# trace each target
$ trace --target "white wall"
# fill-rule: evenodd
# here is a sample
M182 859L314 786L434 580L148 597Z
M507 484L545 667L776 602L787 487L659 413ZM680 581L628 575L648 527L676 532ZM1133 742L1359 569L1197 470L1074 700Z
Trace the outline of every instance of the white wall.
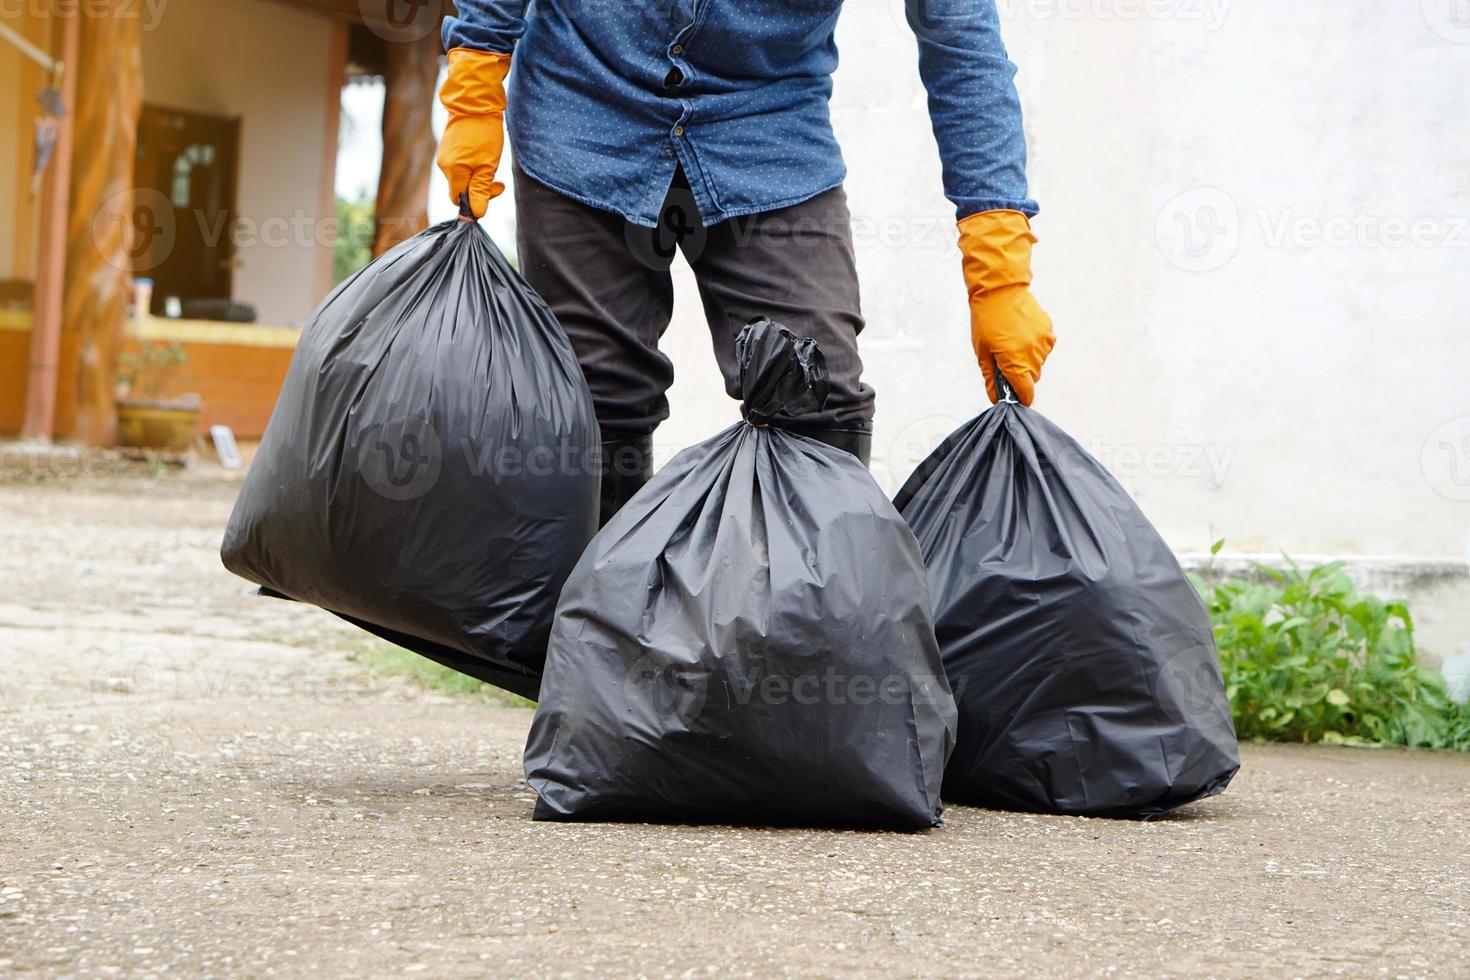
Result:
M1178 550L1199 550L1223 535L1231 550L1464 559L1470 522L1470 61L1470 28L1432 27L1440 0L1409 4L1185 0L1001 0L1011 55L1019 67L1039 216L1036 292L1055 318L1059 342L1039 390L1038 405L1111 465ZM965 300L911 35L902 23L901 0L850 2L842 20L834 117L850 168L848 190L860 234L876 227L899 241L860 240L867 374L879 393L874 473L891 490L944 433L981 407L979 375L969 350ZM674 418L659 435L669 449L703 437L736 417L735 408L708 397L718 387L696 296L686 270L668 345L679 368ZM1423 241L1416 245L1393 238L1416 221ZM1319 227L1347 238L1322 244L1309 237ZM1179 230L1189 229L1202 254L1190 255Z
M303 321L321 299L315 241L327 140L335 145L337 133L327 131L327 82L332 28L328 21L265 0L191 0L168 3L155 29L143 32L145 98L148 103L226 116L242 116L237 210L251 243L237 251L233 298L256 306L260 322L282 325Z

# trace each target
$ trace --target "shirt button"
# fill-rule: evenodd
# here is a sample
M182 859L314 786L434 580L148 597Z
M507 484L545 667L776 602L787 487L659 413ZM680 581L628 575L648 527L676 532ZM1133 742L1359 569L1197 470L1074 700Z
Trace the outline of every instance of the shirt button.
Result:
M684 49L682 44L675 44L670 49L672 54L677 55L682 54Z
M674 136L682 137L685 133L684 127L680 126L676 126L673 131Z

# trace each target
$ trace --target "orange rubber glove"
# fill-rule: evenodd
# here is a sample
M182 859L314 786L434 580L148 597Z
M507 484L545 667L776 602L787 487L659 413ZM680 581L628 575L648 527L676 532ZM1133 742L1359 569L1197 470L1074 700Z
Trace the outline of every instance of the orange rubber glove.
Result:
M969 294L973 346L985 379L987 391L992 403L1001 400L995 374L998 367L1020 404L1031 405L1042 365L1055 344L1051 320L1029 290L1031 247L1036 241L1026 216L1018 211L996 210L973 214L958 222L964 275Z
M506 105L504 82L510 69L511 55L457 47L448 53L448 75L440 91L440 99L450 115L438 148L436 162L448 181L451 199L458 205L461 194L468 194L470 212L478 219L484 214L489 201L503 192L506 186L494 179L503 152L504 138L503 116Z

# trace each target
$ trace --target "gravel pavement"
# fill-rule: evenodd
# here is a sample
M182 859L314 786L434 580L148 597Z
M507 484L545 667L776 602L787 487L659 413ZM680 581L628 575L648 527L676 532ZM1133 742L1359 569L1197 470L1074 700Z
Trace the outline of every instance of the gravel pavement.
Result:
M519 760L529 711L424 694L402 681L367 675L351 658L371 641L318 610L252 596L219 566L216 550L238 479L206 465L187 472L96 465L84 474L13 463L0 472L0 975L351 976L355 975L872 976L1315 975L1470 976L1470 757L1420 752L1245 746L1243 771L1225 794L1150 824L949 809L944 828L921 834L534 823Z

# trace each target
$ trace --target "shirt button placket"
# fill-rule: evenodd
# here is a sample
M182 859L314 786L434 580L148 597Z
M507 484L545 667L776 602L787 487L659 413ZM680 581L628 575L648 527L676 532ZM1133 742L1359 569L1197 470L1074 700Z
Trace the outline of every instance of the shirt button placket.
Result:
M687 78L686 63L681 58L685 50L684 44L676 40L668 47L668 53L672 66L665 79L665 87L671 91L677 89ZM690 114L690 106L688 100L680 100L683 108L683 112L671 131L674 138L683 138L686 134L686 127ZM680 33L680 36L693 27L692 11L690 21Z
M671 66L664 79L665 90L672 96L688 79L690 74L688 64L684 59L686 48L685 42L680 39L693 29L696 19L695 2L682 3L685 23L668 45L667 54ZM685 137L692 107L687 99L680 99L682 113L671 130L671 142L664 147L664 156L676 156L676 148L673 141Z

